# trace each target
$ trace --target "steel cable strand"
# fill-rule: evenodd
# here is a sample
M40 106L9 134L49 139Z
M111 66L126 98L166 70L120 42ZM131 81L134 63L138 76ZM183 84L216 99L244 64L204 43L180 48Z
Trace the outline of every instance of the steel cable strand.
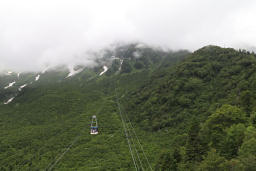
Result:
M125 112L125 114L126 118L131 126L132 127L132 131L133 131L138 142L140 147L141 147L142 153L143 151L143 156L145 157L151 171L153 171L153 170L149 162L148 158L145 153L143 146L141 144L139 139L133 126L129 118Z
M122 123L124 130L125 135L128 143L130 154L131 154L134 165L134 166L136 170L137 171L138 169L134 156L133 152L132 151L131 143L129 139L129 136L127 132L127 128L126 128L124 120L122 114L120 107L120 105L117 97L116 88L115 89L116 102L118 107L119 113Z

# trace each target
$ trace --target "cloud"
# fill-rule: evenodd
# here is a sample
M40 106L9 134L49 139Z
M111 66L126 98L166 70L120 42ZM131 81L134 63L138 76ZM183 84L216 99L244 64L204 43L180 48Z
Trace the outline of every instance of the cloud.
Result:
M122 41L126 42L135 41L141 41L151 45L160 46L173 49L187 49L194 50L208 44L214 44L222 46L242 47L253 47L256 43L256 25L254 21L256 2L249 0L237 1L227 0L223 1L219 0L212 1L202 0L124 0L92 0L25 0L21 1L17 0L0 1L0 70L8 68L19 71L30 70L42 70L46 65L71 64L81 63L90 65L92 62L91 56L86 53L86 51L100 49L116 41Z

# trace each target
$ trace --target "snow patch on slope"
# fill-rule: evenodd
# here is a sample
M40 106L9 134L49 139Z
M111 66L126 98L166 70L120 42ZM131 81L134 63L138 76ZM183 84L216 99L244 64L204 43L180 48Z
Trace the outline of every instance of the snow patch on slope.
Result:
M15 81L11 83L10 82L8 86L4 87L4 89L6 89L13 86L16 82Z
M8 100L9 101L4 102L4 104L8 104L13 101L13 99L16 97L13 97Z
M100 76L104 74L108 69L108 67L107 66L103 66L103 71L99 74Z
M41 73L43 74L50 68L48 67L47 67L44 69L43 70Z
M40 77L40 75L38 75L35 77L35 81L38 81Z
M68 76L65 77L67 78L73 76L79 73L83 70L83 68L77 69L79 70L74 70L74 68L73 67L69 67L69 72Z
M26 88L27 84L23 84L25 85L20 86L18 90L21 91L25 86Z

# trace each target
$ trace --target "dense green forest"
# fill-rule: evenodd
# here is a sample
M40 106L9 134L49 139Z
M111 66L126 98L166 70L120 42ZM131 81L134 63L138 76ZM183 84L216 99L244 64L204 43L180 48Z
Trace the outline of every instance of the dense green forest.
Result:
M137 48L136 43L125 46L119 47L113 51L106 51L103 59L110 69L100 77L101 67L86 69L73 77L65 78L67 71L53 71L41 75L40 80L26 87L21 91L17 91L15 86L10 89L0 89L0 101L15 95L14 101L6 105L0 104L0 170L136 170L127 142L131 142L133 148L138 169L151 170L190 170L256 170L256 111L255 107L256 65L256 54L241 50L236 50L229 48L222 48L215 46L207 46L192 53L187 51L167 52L160 49L147 47ZM89 135L91 115L97 115L99 126L99 135ZM23 79L17 82L16 87L28 81L37 74L23 74ZM0 77L1 82L1 88L14 79L13 77ZM126 137L123 127L122 116L128 131L130 136ZM111 56L120 57L109 62Z
M256 122L255 108L256 62L256 58L255 54L244 51L239 51L229 48L222 48L214 46L208 46L194 52L185 60L172 68L168 68L154 72L148 82L137 90L127 94L123 101L127 102L126 108L129 113L130 118L139 125L142 129L154 132L166 132L166 134L171 140L168 148L164 148L157 164L156 170L255 170L256 166L256 130L255 126Z

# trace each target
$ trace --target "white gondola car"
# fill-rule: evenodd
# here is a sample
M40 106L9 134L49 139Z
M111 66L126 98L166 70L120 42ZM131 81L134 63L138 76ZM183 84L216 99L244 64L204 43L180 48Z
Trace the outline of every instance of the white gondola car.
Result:
M93 135L99 134L98 133L98 128L97 119L95 115L92 116L91 129L90 134Z

